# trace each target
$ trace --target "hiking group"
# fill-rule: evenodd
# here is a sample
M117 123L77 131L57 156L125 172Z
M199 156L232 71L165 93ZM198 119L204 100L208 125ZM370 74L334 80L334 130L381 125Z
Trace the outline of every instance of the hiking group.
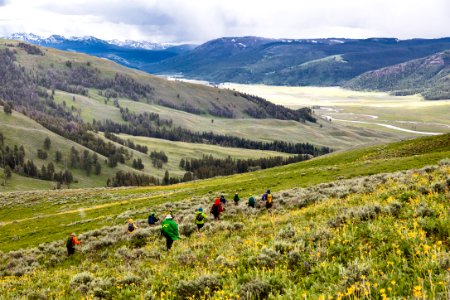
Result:
M166 249L170 250L174 242L175 241L181 239L178 230L178 226L173 217L173 213L169 212L161 223L161 235L166 238ZM209 212L214 216L214 221L220 221L220 214L225 211L224 205L226 205L227 201L223 192L220 197L216 198ZM195 212L194 224L195 223L199 232L204 226L208 216L204 212L202 206ZM68 256L75 254L75 246L80 244L80 242L76 237L74 233L72 233L66 243L67 250L68 252ZM265 207L269 210L273 204L273 197L269 189L261 196L261 201L264 201ZM127 230L128 234L132 234L135 230L139 228L135 223L133 219L130 218L127 222ZM159 219L153 211L147 219L148 226L155 226L159 221ZM256 202L255 198L252 194L248 200L248 206L252 208L256 208ZM240 197L236 191L233 200L235 206L239 206Z

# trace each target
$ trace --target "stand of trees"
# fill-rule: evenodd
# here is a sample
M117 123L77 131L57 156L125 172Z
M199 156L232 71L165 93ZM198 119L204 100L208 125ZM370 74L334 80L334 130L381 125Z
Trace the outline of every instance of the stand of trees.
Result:
M152 161L152 165L157 168L159 169L162 168L163 164L167 163L168 162L168 158L164 151L156 152L158 151L152 151L150 155L150 157Z
M290 143L282 141L267 142L255 141L238 137L218 134L211 132L194 132L180 127L168 128L163 127L161 128L146 124L134 123L131 119L131 123L123 124L116 123L110 120L104 121L97 121L92 125L96 130L129 134L136 136L144 136L164 139L174 141L180 141L194 143L204 143L229 147L233 147L251 149L266 150L296 154L309 154L315 156L321 155L332 152L332 149L325 147L317 147L308 143Z
M72 173L68 170L56 172L54 164L50 161L47 165L43 164L39 169L32 160L25 160L25 151L22 145L19 146L15 145L12 147L5 145L4 136L0 131L0 165L5 171L6 176L3 183L5 183L7 177L11 177L11 172L13 171L18 174L23 176L50 181L55 181L61 184L65 184L69 186L73 181Z
M180 167L187 171L184 180L186 181L196 179L204 179L217 176L230 175L238 173L242 173L259 169L265 169L307 160L312 156L308 155L299 155L286 158L280 157L273 157L254 159L233 159L229 157L222 159L215 158L211 155L205 155L200 159L181 159L180 163Z
M115 174L115 177L107 179L107 186L111 187L130 186L139 186L156 185L160 185L160 180L156 177L143 174L139 174L131 172L126 172L120 171Z
M105 138L120 144L126 147L128 147L135 150L145 154L149 153L148 152L148 147L144 145L142 145L135 143L129 139L125 140L109 132L105 132L104 134Z
M307 108L302 108L297 110L293 110L288 108L281 105L277 105L262 98L257 96L251 95L244 93L239 93L235 92L239 95L256 104L257 104L257 108L250 108L244 111L252 117L260 119L271 118L283 120L293 120L301 122L307 122L305 121L314 122L318 121L312 115L311 109Z

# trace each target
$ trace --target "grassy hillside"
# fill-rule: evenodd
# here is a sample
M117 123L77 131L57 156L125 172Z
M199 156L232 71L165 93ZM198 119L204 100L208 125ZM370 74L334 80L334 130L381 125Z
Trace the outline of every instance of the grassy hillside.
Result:
M51 161L55 166L56 171L64 170L66 166L72 171L74 178L77 182L72 185L74 187L90 187L105 186L108 178L113 176L118 170L129 171L134 171L131 167L119 164L117 168L109 168L104 162L106 158L99 154L97 154L101 163L102 169L101 174L97 176L93 174L86 176L85 171L77 168L70 168L69 159L72 146L81 154L84 150L88 150L91 156L94 152L76 143L66 139L50 131L34 121L19 113L15 112L11 115L8 115L3 112L3 107L0 107L0 130L5 138L5 145L12 147L15 145L24 147L25 151L25 160L33 160L36 166L40 169L42 165L46 165ZM41 189L53 188L57 183L49 181L50 182L23 177L13 173L11 180L8 180L7 185L0 188L1 191L10 190L25 190L38 188ZM44 150L44 139L48 137L51 141L51 146L49 150L45 150L48 154L48 158L44 160L38 158L37 153L38 149ZM59 150L62 154L62 159L59 163L55 161L55 152Z
M336 150L347 149L351 147L366 145L372 143L380 143L393 140L398 139L399 135L390 133L385 133L348 126L325 122L311 123L299 123L294 121L290 121L270 119L252 119L248 118L240 119L233 119L219 118L208 116L199 116L176 110L160 106L150 105L143 103L126 100L120 100L120 105L134 112L140 112L144 111L157 113L164 119L171 118L175 124L189 129L195 131L203 131L205 128L216 133L242 137L248 139L266 141L281 140L304 143L307 142L315 145L331 147Z
M0 205L11 207L1 217L1 246L3 251L32 247L43 242L51 242L32 249L3 253L0 257L0 272L5 276L0 283L0 293L10 298L25 297L51 297L73 299L88 297L123 299L191 299L195 298L226 299L285 299L419 298L446 298L450 289L448 274L450 259L448 240L450 232L449 214L450 134L327 156L298 164L266 171L167 187L130 189L86 190L3 194ZM192 219L197 206L208 208L217 192L224 191L231 196L237 189L243 201L238 208L228 204L221 222L209 221L201 234L196 233ZM170 209L174 213L183 237L169 253L165 253L158 227L147 227L144 219L150 211L157 211L161 216ZM257 209L248 209L244 200L252 193L258 194L268 187L273 187L275 206L268 214L260 202ZM69 259L64 255L64 238L75 229L83 242L80 252ZM125 221L130 217L137 219L140 227L134 235L125 234ZM421 167L440 161L440 166L390 174L377 174ZM361 176L365 177L334 181L339 178Z
M422 167L429 164L435 164L439 161L450 156L450 134L442 136L427 138L333 154L296 164L243 174L169 186L110 189L96 189L2 193L3 205L9 209L0 211L3 228L0 238L0 250L10 250L34 246L40 243L62 238L69 232L75 229L80 232L125 221L127 216L121 214L128 209L136 210L135 216L142 217L156 205L188 199L195 204L197 197L209 195L211 198L224 191L230 198L237 190L244 198L253 193L259 194L269 187L274 192L295 187L304 187L340 179ZM18 228L13 221L24 225ZM20 199L18 203L13 199Z
M166 141L160 139L119 135L122 139L130 139L142 145L147 145L150 151L146 154L128 148L133 157L117 167L111 168L104 162L106 158L97 153L102 164L102 171L99 176L92 174L87 177L84 170L70 167L69 162L70 150L72 146L81 153L88 149L76 143L66 139L50 131L22 114L15 112L11 115L6 115L3 111L3 107L0 106L0 130L5 138L5 144L11 147L23 145L26 153L25 160L33 160L37 167L53 162L57 171L62 170L67 166L72 172L77 182L72 184L72 188L104 187L108 178L113 177L115 173L119 171L143 173L162 178L167 169L172 176L181 176L186 172L179 167L180 158L200 158L205 154L210 154L218 158L225 158L229 156L236 158L256 158L274 156L289 156L288 154L276 152L223 147L219 146ZM0 191L51 189L56 186L55 182L27 178L13 173L12 178L7 181L7 185L0 187ZM170 161L160 169L153 167L149 154L153 151L164 151ZM95 115L96 110L88 110L83 101L95 101L90 98L77 95L74 103L71 96L63 93L58 93L56 98L61 98L69 101ZM38 158L37 149L43 149L44 139L48 137L51 141L51 148L47 150L48 158L44 160ZM132 168L132 159L141 159L145 167L142 172ZM60 151L64 157L58 164L55 160L56 151ZM118 148L122 145L113 142ZM100 132L97 136L104 137ZM93 151L88 151L93 155ZM105 139L106 143L110 141Z
M232 118L237 117L247 116L246 111L250 109L266 109L231 91L224 91L214 87L177 81L171 81L154 76L147 73L119 65L111 61L78 53L61 51L56 49L31 46L41 50L42 55L31 55L19 42L0 39L0 49L8 48L16 52L17 63L30 71L41 75L45 73L51 77L61 77L76 78L81 70L84 73L81 80L74 84L87 88L95 87L98 83L98 79L103 80L107 79L114 80L117 73L130 77L142 86L134 86L134 92L144 86L149 89L148 93L144 96L137 91L138 96L132 100L159 104L199 114L211 114L220 116L225 115Z
M450 99L450 92L448 83L450 79L450 51L445 51L427 57L409 61L404 63L383 68L365 73L353 79L346 84L346 87L359 90L364 89L388 91L392 91L396 94L413 94L420 93L427 99L433 100L446 99Z

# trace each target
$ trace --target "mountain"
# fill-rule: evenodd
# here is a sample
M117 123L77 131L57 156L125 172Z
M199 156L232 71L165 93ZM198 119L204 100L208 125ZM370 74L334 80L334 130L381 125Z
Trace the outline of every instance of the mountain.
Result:
M210 41L190 51L143 67L146 71L163 74L180 74L186 77L218 82L261 83L265 84L298 86L313 85L321 86L342 85L347 81L365 72L423 57L439 52L450 49L450 38L400 40L392 38L346 39L269 39L254 37L229 37Z
M420 93L427 99L433 100L450 98L450 50L422 58L364 73L345 84L345 87L357 90L373 90L390 91L398 95L403 95Z
M18 40L37 45L68 51L79 52L103 58L106 58L126 66L139 69L146 64L152 63L172 57L184 52L188 51L194 47L193 45L181 45L164 43L164 44L141 41L134 41L130 40L122 41L116 40L106 41L91 36L81 37L71 37L69 38L58 35L54 35L44 38L34 34L16 33L3 38L14 40Z

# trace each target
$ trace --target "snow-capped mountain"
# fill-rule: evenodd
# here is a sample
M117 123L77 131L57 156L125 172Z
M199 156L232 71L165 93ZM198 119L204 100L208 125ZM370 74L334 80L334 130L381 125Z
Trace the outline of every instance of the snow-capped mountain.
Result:
M116 40L106 41L92 36L74 37L66 37L59 35L52 35L48 37L43 37L30 33L15 33L2 38L8 39L17 40L41 46L55 48L61 50L79 52L111 60L128 67L142 69L147 65L153 63L175 56L193 49L194 45L177 45L165 43L157 43L153 42L128 40L124 41Z
M48 37L44 37L36 35L32 33L15 33L4 37L6 39L18 40L30 43L35 44L52 47L52 45L56 44L60 44L69 42L73 42L82 43L86 45L105 44L134 49L155 50L164 50L171 47L178 46L177 44L163 43L145 41L125 40L125 41L114 39L116 40L104 40L91 36L86 36L78 37L74 36L70 37L66 37L59 35L52 35Z
M144 41L126 40L125 41L114 39L116 40L109 40L108 43L114 45L131 48L137 49L156 50L163 50L177 45L173 44L167 43L161 43Z

